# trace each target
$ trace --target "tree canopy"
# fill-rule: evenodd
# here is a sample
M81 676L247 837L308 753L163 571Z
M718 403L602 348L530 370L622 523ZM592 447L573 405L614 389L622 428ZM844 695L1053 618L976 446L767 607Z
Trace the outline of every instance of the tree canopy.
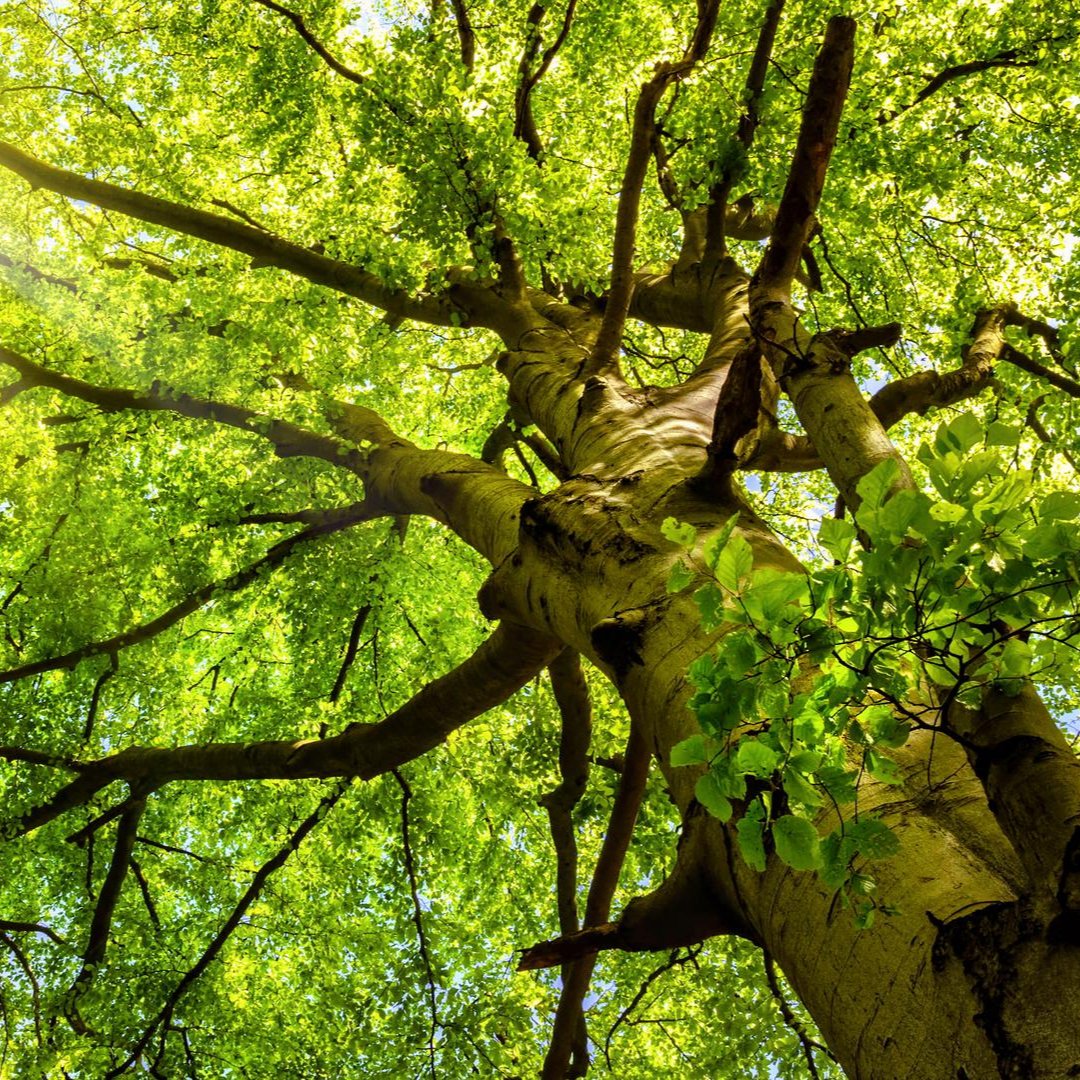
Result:
M619 912L671 879L698 809L733 824L728 859L798 871L869 935L898 922L906 901L870 879L908 834L869 815L903 774L937 788L934 742L912 766L909 732L966 749L992 804L1006 781L978 770L981 731L927 716L1038 688L1070 739L1080 707L1075 604L1079 371L1076 153L1080 111L1076 5L1039 0L728 4L683 0L514 4L501 0L201 0L197 3L27 0L0 5L0 475L0 782L6 834L0 896L0 1076L528 1076L610 1071L619 1076L842 1076L770 952L762 926L635 939ZM1004 821L1015 855L992 866L1039 910L1039 880L1070 913L1055 832L1029 856ZM799 729L808 662L863 670L834 701L855 726ZM629 615L664 604L692 612L653 657ZM837 792L864 782L866 814L825 849ZM740 701L748 671L772 657L783 702ZM565 943L598 926L623 936L586 971ZM642 670L671 679L671 724L658 726ZM553 968L516 972L520 951L540 941ZM937 686L932 709L911 711L914 684ZM776 722L731 739L756 709ZM957 893L953 910L994 898ZM627 510L611 529L600 502Z

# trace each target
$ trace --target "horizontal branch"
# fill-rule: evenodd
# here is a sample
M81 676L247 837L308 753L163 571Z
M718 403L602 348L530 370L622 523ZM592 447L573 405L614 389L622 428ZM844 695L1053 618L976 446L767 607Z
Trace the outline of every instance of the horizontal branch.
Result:
M469 658L448 673L430 682L382 722L351 725L338 736L321 740L280 740L157 748L132 747L111 756L78 765L83 775L60 790L52 799L8 825L6 836L24 834L85 803L108 784L120 779L142 791L177 781L208 780L222 781L354 777L367 780L407 763L441 744L455 729L506 700L548 664L562 647L556 640L521 626L503 623Z

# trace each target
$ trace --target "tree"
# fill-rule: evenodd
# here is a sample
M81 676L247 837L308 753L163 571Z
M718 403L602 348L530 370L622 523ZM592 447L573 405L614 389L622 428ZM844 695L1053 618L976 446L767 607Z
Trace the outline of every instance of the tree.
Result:
M2 366L4 768L8 868L0 892L2 1075L581 1076L600 1057L620 1076L1060 1077L1079 1073L1080 779L1069 735L1077 713L1076 365L1075 262L1076 17L1059 4L869 6L636 4L376 3L41 4L4 9Z

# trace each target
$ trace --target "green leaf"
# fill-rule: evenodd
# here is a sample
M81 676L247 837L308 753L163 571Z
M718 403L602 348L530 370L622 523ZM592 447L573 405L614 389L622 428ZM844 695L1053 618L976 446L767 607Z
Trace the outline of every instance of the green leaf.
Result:
M860 499L860 511L865 510L869 511L878 509L883 505L900 475L900 467L894 458L885 458L859 480L856 489Z
M843 563L847 560L856 536L856 529L848 520L832 517L822 519L818 532L818 541L838 562Z
M783 773L783 787L791 801L813 808L823 805L824 800L822 795L796 771L789 769Z
M697 531L695 527L687 523L680 523L673 517L666 517L662 523L661 532L665 538L678 545L687 549L692 548L696 539Z
M982 424L973 414L964 412L948 423L940 426L935 437L935 445L941 455L950 450L963 454L985 438Z
M667 593L672 594L677 593L683 590L693 581L694 575L692 569L681 561L674 564L671 568L667 584Z
M1017 446L1020 441L1021 433L1019 429L998 421L993 421L987 429L986 442L987 446Z
M670 755L670 762L673 767L707 763L711 759L714 743L701 734L695 734L677 743L672 747Z
M764 831L763 812L760 808L760 803L756 803L736 824L738 846L743 859L754 871L763 872L766 868L766 855L764 845Z
M722 822L726 822L731 818L733 810L732 804L722 790L721 786L712 772L708 772L699 778L695 786L695 796L698 801L711 814Z
M753 567L753 552L748 542L741 535L733 534L718 556L714 571L718 582L731 593L738 595L743 581L750 573Z
M968 508L945 501L940 501L932 504L929 509L930 516L936 521L947 523L956 523L968 515Z
M868 773L877 781L890 785L899 785L903 780L896 762L891 759L872 749L868 749L865 753L865 760Z
M897 748L906 744L910 731L908 725L898 718L890 706L884 705L875 705L864 710L860 716L861 721L874 743L890 748Z
M1001 676L1005 678L1018 678L1027 676L1030 672L1032 661L1032 651L1029 644L1017 638L1010 638L1005 644L1002 650L999 662L999 671Z
M767 746L754 737L745 737L739 741L735 757L736 766L740 771L762 778L770 776L775 769L778 759L776 751Z
M778 857L789 866L797 870L815 870L823 863L819 835L813 823L804 818L786 814L773 822L772 832Z
M702 618L703 623L707 629L714 629L724 621L724 614L725 596L713 583L707 583L699 588L694 594L694 599Z
M899 838L887 824L881 820L867 815L860 815L857 821L847 823L844 830L845 838L860 855L867 859L878 860L889 858L898 853L900 846Z
M1072 520L1080 515L1080 495L1072 492L1056 491L1047 496L1041 502L1038 513L1040 520Z
M704 546L703 552L706 563L711 570L715 571L717 561L733 533L739 518L739 513L735 513L729 518L718 532L707 539Z

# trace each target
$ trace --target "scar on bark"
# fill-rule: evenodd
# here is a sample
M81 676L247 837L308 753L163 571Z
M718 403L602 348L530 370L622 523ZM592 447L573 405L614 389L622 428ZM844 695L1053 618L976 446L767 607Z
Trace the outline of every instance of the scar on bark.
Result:
M611 667L618 678L623 678L634 665L643 665L644 661L640 651L648 629L660 618L661 614L655 606L647 608L636 608L619 612L593 625L590 634L591 642L600 660Z

